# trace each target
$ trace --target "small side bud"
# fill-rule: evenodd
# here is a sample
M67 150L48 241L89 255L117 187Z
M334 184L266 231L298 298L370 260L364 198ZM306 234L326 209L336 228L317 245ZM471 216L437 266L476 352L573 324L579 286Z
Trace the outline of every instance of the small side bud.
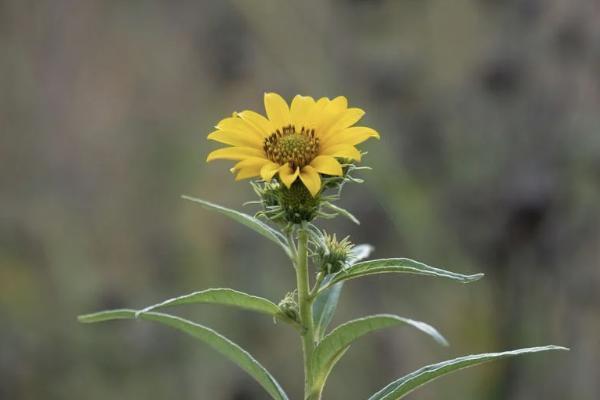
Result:
M278 306L283 314L287 317L294 321L299 322L299 307L296 299L297 295L296 290L292 292L288 292L283 299L279 302Z
M326 275L338 272L345 268L351 257L351 253L354 246L350 241L348 236L338 241L335 234L331 235L325 233L323 237L323 244L316 249L316 265L320 267L321 272Z

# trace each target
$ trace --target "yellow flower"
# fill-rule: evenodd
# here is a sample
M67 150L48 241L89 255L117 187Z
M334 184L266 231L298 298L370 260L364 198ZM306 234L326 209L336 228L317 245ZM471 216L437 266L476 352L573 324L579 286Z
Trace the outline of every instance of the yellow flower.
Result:
M289 106L281 96L275 93L265 93L264 102L267 118L253 111L234 113L232 117L221 120L216 126L217 130L208 135L208 139L217 141L231 146L212 151L208 156L207 161L222 159L238 161L231 170L236 176L236 180L261 176L264 181L269 181L276 176L288 189L298 178L314 197L321 188L321 175L339 176L343 173L338 158L360 161L361 154L354 146L372 137L379 138L379 134L373 128L352 126L364 116L364 110L357 108L348 108L347 99L342 96L333 99L321 98L315 101L312 97L297 95Z

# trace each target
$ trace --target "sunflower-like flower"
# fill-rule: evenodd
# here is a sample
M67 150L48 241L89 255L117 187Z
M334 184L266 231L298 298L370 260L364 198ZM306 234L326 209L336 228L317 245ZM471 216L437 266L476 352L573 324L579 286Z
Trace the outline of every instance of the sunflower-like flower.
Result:
M315 101L312 97L296 95L290 105L277 93L264 93L264 103L267 117L248 110L233 114L233 116L222 120L216 125L217 130L208 135L208 139L217 141L231 146L212 151L208 156L207 161L221 159L238 161L231 170L236 176L236 180L259 177L268 182L276 176L288 189L299 178L314 198L321 189L321 175L340 176L344 173L338 159L346 159L360 162L361 154L355 146L372 137L379 138L379 134L374 129L354 125L363 117L364 111L358 108L348 108L347 99L342 96L331 99L323 97Z

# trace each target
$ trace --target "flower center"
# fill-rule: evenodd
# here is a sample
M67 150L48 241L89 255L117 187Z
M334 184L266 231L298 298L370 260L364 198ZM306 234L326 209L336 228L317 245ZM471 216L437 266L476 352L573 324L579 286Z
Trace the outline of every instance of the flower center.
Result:
M319 138L315 137L315 133L314 129L308 130L303 127L300 132L296 132L296 128L291 124L273 133L265 139L263 147L268 159L274 162L282 165L288 163L294 169L303 167L307 165L318 155L319 145Z

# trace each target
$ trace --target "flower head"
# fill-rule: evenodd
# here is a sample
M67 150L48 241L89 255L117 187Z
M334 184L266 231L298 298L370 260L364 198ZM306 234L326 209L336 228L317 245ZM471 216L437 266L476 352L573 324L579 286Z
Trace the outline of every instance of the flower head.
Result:
M321 98L315 101L312 97L296 95L289 107L283 98L275 93L265 93L264 101L267 118L250 110L232 114L234 116L221 120L216 126L217 130L208 135L208 139L217 141L230 146L212 151L208 156L207 161L222 159L238 161L231 170L236 176L236 180L259 177L268 182L275 178L289 189L296 180L300 180L313 197L321 191L321 175L330 176L340 176L344 173L338 159L360 161L361 155L355 146L372 137L379 138L379 134L369 127L353 126L364 116L364 111L358 108L348 108L347 99L342 96L333 99Z

